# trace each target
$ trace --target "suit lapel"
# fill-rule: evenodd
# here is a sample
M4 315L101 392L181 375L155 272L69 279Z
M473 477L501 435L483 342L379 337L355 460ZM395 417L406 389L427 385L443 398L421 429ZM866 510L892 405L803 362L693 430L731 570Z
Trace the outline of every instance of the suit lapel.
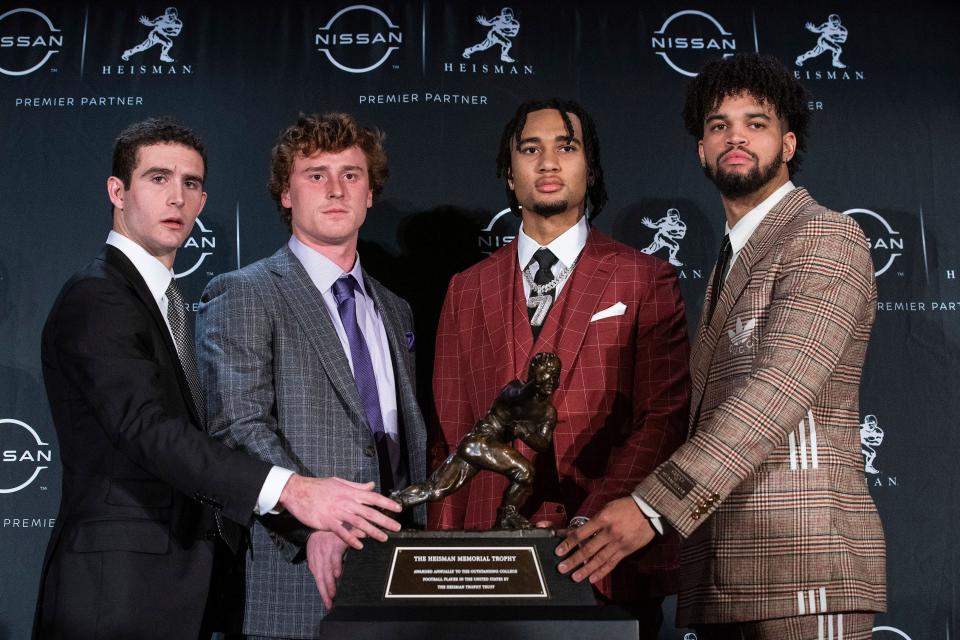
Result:
M297 322L301 326L308 341L313 348L336 392L355 417L358 423L369 427L350 366L321 294L314 285L303 267L289 249L285 246L270 258L269 265L273 273L277 275L277 286Z
M391 354L391 358L398 391L398 399L401 403L400 414L405 417L410 415L411 401L416 402L414 391L416 382L411 379L408 363L409 355L406 339L397 319L383 303L380 294L380 283L371 277L364 270L363 275L366 289L371 297L383 323Z
M406 462L404 470L410 482L422 481L425 469L426 433L416 395L416 381L411 376L412 365L411 354L399 316L400 311L392 304L386 304L381 293L382 285L364 271L363 275L366 288L376 308L384 327L388 342L395 379L399 419L398 426L401 443Z
M481 303L485 321L484 325L494 353L498 355L498 371L497 380L502 380L504 384L516 376L517 347L527 358L532 347L533 338L528 326L518 328L518 305L522 306L523 319L526 319L525 303L521 294L518 299L516 291L519 273L516 242L497 252L484 264L479 275Z
M99 258L116 270L130 286L136 296L146 308L167 349L172 361L176 364L175 373L182 396L195 425L201 427L205 422L205 416L201 419L194 406L193 397L180 362L180 358L166 322L148 286L132 262L118 249L110 245L106 245L101 253Z
M692 370L691 421L699 406L722 329L731 311L741 296L750 280L754 266L772 249L787 224L794 218L796 214L811 203L812 199L804 188L796 188L782 198L764 218L739 253L736 261L730 271L716 301L716 309L708 326L704 324L702 313L698 326L697 339L692 358ZM705 297L704 311L708 309L717 293L712 291L713 273Z
M577 264L567 283L556 300L558 313L549 314L536 345L538 350L549 350L551 345L563 364L559 390L566 389L582 344L590 325L592 316L596 311L600 300L614 271L614 260L605 259L615 252L612 244L599 237L592 229Z

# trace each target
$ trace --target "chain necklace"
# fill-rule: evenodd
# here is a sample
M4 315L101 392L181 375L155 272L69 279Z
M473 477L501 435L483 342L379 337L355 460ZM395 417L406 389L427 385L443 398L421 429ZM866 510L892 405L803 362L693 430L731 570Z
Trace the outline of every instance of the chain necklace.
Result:
M526 303L528 308L535 310L530 320L531 325L535 327L541 327L554 301L552 293L556 287L563 283L575 267L579 259L579 254L571 265L563 270L550 281L542 285L536 284L526 268L522 271L523 275L531 290L529 298Z
M531 289L531 294L542 295L554 289L565 281L576 265L579 259L579 254L570 266L565 268L549 282L541 285L535 283L533 277L529 272L529 267L522 272L524 277Z

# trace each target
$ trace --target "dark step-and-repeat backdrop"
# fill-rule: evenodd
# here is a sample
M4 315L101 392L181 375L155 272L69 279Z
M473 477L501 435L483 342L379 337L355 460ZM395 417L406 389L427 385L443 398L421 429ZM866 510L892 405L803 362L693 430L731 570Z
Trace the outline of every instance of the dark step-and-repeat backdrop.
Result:
M196 301L209 278L270 254L287 238L266 189L271 143L299 112L345 110L386 131L392 176L361 232L365 268L413 304L418 325L420 396L428 404L433 336L448 278L513 239L519 223L509 212L493 164L500 133L519 101L560 95L581 101L597 121L611 202L595 224L618 239L675 264L693 327L724 225L719 196L700 171L693 140L682 129L680 113L686 84L708 57L747 51L772 52L810 89L814 128L804 170L794 178L821 202L861 223L872 246L879 292L878 311L862 386L861 420L864 478L879 507L888 541L889 613L878 616L874 639L949 640L958 630L960 443L958 387L960 320L960 161L960 9L937 2L672 2L441 2L437 0L273 2L11 2L0 5L0 638L27 638L43 550L57 513L61 479L59 450L42 386L39 356L40 327L62 282L101 247L111 224L105 186L113 138L124 125L151 115L172 114L199 130L209 145L208 204L174 266L189 300ZM662 637L693 640L691 632L666 626Z

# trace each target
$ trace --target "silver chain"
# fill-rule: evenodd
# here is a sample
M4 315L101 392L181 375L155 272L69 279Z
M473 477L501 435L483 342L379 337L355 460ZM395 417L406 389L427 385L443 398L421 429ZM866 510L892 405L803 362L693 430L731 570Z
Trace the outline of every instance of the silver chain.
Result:
M565 268L550 281L541 285L535 283L533 277L529 272L529 267L522 271L524 277L531 289L531 295L543 295L552 290L564 282L575 267L579 259L579 254L570 266Z

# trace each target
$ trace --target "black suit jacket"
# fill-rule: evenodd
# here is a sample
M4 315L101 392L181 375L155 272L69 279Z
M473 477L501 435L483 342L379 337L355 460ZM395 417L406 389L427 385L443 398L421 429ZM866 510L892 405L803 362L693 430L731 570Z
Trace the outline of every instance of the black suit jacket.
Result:
M72 277L60 292L43 330L42 369L63 463L63 494L59 514L47 550L42 571L34 634L41 638L196 638L203 618L211 577L214 543L222 516L247 526L270 465L227 448L203 434L168 328L144 280L122 252L107 245L101 255Z

